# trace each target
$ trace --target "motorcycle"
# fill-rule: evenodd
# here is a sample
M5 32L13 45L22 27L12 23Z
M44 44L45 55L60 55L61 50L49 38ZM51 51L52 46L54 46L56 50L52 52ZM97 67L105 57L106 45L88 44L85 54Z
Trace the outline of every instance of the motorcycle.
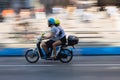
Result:
M41 36L37 38L36 48L27 50L25 54L25 59L30 63L36 63L39 59L39 58L47 60L53 60L55 59L48 59L47 56L47 55L40 45L42 41L43 40L45 39L43 37L45 33L41 35ZM55 60L59 60L63 63L68 63L72 60L73 56L73 51L68 49L68 46L70 45L61 45L58 47L57 54L57 58ZM50 52L52 56L52 54L53 50L51 48Z

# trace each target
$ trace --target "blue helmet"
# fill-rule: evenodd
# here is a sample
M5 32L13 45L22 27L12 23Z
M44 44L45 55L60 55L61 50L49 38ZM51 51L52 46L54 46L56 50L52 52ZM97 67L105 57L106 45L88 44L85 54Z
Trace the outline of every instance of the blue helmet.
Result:
M49 24L54 25L55 23L55 19L53 18L49 18L48 21Z

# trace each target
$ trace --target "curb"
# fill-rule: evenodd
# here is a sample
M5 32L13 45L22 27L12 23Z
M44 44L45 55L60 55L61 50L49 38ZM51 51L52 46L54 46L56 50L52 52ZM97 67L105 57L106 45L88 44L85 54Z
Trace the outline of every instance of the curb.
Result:
M74 48L76 49L70 48L69 49L73 51L74 56L79 56L77 55L86 56L94 56L109 55L120 55L120 47L82 47L78 48ZM27 50L30 48L0 48L0 56L9 56L7 57L14 56L24 56L24 55L26 51Z

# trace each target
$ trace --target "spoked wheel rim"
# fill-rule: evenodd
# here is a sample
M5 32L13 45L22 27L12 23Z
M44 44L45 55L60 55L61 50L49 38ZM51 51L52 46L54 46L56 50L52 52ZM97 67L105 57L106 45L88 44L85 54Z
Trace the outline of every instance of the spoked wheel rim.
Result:
M63 63L68 63L72 60L73 56L72 51L71 51L67 49L63 49L60 53L61 57L60 55L60 61Z
M32 50L28 50L25 55L26 60L31 63L34 63L38 61L39 59L39 54L33 50L31 49Z

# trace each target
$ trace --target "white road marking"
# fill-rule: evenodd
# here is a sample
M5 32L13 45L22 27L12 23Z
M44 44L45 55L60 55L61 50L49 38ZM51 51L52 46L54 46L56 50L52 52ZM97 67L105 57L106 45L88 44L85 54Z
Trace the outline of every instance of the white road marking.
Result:
M72 66L76 66L83 67L97 67L110 66L119 66L120 68L120 64L72 64Z
M0 65L0 67L53 67L57 66L55 67L60 66L66 66L70 67L68 66L77 67L104 67L104 66L108 67L106 66L110 67L111 66L116 67L120 67L120 64L68 64L70 65L64 64L65 65L59 64L61 65L56 64L52 64L50 65L46 64L42 65L43 64L37 65L39 64L35 65L28 65L30 64L26 65L9 65L5 64L7 65Z
M120 69L120 67L117 66L113 67L114 66L111 67L105 68L111 70L112 69L113 70Z
M53 65L9 65L5 64L7 65L0 65L0 67L40 67L47 66L45 67L55 66Z

